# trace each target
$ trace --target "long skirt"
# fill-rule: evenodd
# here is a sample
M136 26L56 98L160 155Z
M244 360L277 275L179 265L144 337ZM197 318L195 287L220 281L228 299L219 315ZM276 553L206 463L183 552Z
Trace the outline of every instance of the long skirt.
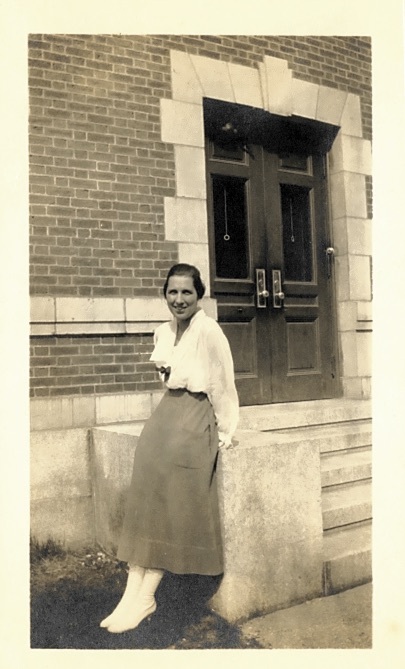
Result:
M216 575L223 573L223 561L216 479L216 466L218 451L218 435L212 406L204 393L192 393L183 389L167 390L158 406L145 425L137 444L132 475L123 527L117 555L118 559L147 568L159 568L178 574L193 574Z

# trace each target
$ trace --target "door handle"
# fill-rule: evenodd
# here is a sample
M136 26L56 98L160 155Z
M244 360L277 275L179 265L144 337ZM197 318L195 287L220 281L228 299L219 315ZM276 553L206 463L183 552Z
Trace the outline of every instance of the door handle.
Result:
M335 249L330 246L325 249L325 253L327 258L327 277L330 278L332 273L332 265L335 254Z
M266 282L266 270L261 268L256 270L256 285L257 307L260 308L267 308L267 298L271 295L267 289Z
M272 276L273 298L273 308L281 309L285 298L285 295L282 289L281 270L272 270Z

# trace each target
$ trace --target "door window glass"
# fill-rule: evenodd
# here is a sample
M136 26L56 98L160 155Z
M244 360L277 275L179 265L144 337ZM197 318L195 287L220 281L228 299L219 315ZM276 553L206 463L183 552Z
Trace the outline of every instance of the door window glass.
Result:
M214 217L216 273L217 278L247 278L249 269L248 264L248 256L247 211L246 199L247 179L234 177L212 174L212 181L213 209Z
M310 189L301 186L286 184L280 184L283 237L284 271L286 281L298 281L311 282L313 277L313 258L310 195Z
M234 143L226 143L217 141L215 142L211 142L210 146L211 150L211 158L221 160L232 161L236 161L245 163L247 154L243 151L242 147Z
M279 163L280 169L289 170L308 173L310 172L310 158L306 155L290 153L284 153L279 156Z

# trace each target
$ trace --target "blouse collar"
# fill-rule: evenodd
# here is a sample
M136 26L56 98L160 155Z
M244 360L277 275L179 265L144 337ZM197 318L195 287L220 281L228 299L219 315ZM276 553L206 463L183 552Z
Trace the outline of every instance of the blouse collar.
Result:
M183 334L183 335L190 330L191 326L193 325L202 318L204 318L206 315L203 308L201 307L200 306L199 310L194 313L190 320L189 324ZM177 330L177 320L174 316L171 322L171 328L176 334Z
M189 348L193 346L194 336L198 331L198 324L206 317L205 310L201 309L193 315L187 328L183 334L177 346L175 344L177 322L175 318L167 323L170 327L162 331L162 336L158 338L150 359L155 362L157 366L166 366L171 365L172 357L176 349L176 355L183 355Z

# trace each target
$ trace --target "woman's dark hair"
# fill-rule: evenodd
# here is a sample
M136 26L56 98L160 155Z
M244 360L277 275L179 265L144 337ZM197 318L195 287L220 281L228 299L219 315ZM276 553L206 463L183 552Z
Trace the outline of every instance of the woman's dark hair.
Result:
M195 266L184 263L180 263L172 266L168 273L166 280L163 287L163 293L166 298L166 295L168 284L170 277L175 276L188 276L192 278L194 287L197 293L198 300L204 296L205 292L205 286L202 281L201 277L200 272Z

